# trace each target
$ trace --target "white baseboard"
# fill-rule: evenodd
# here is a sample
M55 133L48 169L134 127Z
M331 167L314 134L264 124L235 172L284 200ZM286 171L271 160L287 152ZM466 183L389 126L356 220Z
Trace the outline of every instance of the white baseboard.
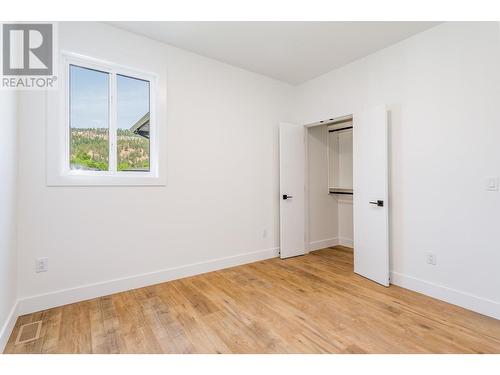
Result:
M421 293L440 300L489 316L500 320L500 302L488 299L450 288L420 279L392 271L391 274L391 284L392 284Z
M353 248L353 239L340 237L338 239L338 244L344 246L348 247Z
M246 253L228 257L176 267L138 275L70 288L43 294L21 298L19 301L19 314L21 315L94 298L160 283L235 266L276 257L279 255L279 247L269 249Z
M16 322L19 315L18 312L19 302L16 300L6 320L1 329L0 334L0 353L4 353L3 352L12 332Z
M333 238L316 241L310 242L309 245L308 251L313 251L339 245L339 242L337 237Z

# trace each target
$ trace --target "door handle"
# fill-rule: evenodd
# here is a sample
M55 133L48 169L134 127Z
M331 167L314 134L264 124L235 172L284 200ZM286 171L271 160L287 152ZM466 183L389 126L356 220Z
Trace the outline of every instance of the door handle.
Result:
M368 203L376 205L379 207L383 207L384 205L384 201L382 200L379 200L375 201L371 201Z
M283 194L283 200L285 200L293 198L293 196L285 194Z

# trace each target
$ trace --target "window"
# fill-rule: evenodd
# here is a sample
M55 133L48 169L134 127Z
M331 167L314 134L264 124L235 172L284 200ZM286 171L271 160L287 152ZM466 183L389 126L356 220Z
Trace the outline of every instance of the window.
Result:
M51 98L56 94L49 94L48 111L49 134L48 143L48 185L165 185L159 174L159 147L155 108L157 75L134 70L110 63L69 53L64 53L61 59L64 85L60 84L60 97L57 106ZM59 115L55 116L51 108L60 107ZM55 135L56 129L59 135Z
M150 165L149 123L150 119L150 85L148 81L122 75L117 75L117 171L149 171Z
M69 66L69 97L70 153L69 166L71 170L88 170L109 171L109 86L110 81L108 73L73 65Z

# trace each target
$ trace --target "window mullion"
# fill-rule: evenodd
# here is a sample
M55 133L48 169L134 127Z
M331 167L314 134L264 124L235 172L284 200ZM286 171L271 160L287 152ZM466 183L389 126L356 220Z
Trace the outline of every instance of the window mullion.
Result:
M109 117L109 171L113 173L117 173L117 104L116 95L117 91L116 82L116 73L112 72L110 74L109 104L109 110L110 108Z

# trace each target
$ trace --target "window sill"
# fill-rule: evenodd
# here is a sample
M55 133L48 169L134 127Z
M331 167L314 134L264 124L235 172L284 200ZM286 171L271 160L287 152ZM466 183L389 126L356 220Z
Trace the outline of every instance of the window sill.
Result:
M69 173L56 176L48 176L47 181L47 186L51 187L66 186L165 186L166 184L165 178L161 176L151 175L143 175L135 176L132 174L139 174L144 172L123 172L123 174L98 174L94 175L88 174Z

